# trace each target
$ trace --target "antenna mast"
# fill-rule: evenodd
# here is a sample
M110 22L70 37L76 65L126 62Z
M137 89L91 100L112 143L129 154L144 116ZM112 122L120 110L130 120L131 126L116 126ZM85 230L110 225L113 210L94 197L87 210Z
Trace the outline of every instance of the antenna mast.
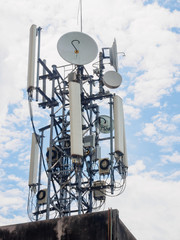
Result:
M82 10L83 12L82 5L82 0L79 0L79 4L80 18L80 30L82 33L82 22L83 20L82 17L83 19L82 14Z
M82 16L82 0L80 0L80 11L81 15L80 13L81 19L81 33L82 31L82 19L83 21Z

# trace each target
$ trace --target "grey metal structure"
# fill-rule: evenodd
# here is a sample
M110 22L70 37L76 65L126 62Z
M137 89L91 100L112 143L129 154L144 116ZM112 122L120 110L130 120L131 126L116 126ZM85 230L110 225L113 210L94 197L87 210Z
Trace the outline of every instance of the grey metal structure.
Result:
M109 57L104 57L104 48L99 54L99 60L94 71L94 75L89 75L85 67L86 66L69 64L59 67L53 65L51 69L46 65L46 61L40 58L40 38L41 28L37 28L38 47L37 66L37 77L36 86L29 86L27 90L32 124L33 130L35 134L40 154L38 161L39 166L37 182L29 183L28 214L32 221L37 221L42 218L48 219L54 217L59 217L90 212L101 207L106 202L106 196L116 196L124 191L128 167L124 160L126 152L114 151L114 115L113 111L114 97L109 91L105 90L103 82L104 59ZM71 134L69 85L72 80L80 85L80 96L82 116L83 155L79 156L71 153ZM43 125L40 129L36 129L33 117L33 108L32 106L34 89L36 92L36 100L39 107L49 114L49 124ZM109 113L107 117L103 117L99 103L104 100L108 100L108 108ZM104 142L108 142L109 149L107 157L100 157ZM43 178L47 178L47 186L44 186ZM50 82L51 87L51 91L47 91L47 86ZM40 76L40 69L43 74Z

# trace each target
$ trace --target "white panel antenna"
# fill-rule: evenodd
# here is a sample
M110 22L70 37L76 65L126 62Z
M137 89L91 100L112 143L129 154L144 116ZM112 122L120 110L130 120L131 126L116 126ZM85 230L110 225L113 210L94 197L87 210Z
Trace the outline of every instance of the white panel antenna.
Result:
M29 49L28 64L28 68L27 85L27 91L28 91L33 88L34 88L34 82L35 66L35 61L36 45L36 29L37 29L36 25L32 25L30 29L29 42Z
M61 57L66 61L73 64L80 65L84 65L89 63L93 61L96 57L98 52L98 48L96 42L88 35L84 33L80 32L70 32L65 34L59 39L59 40L57 44L57 49Z
M31 150L30 162L29 179L29 186L36 185L37 183L37 174L38 168L39 152L39 148L35 133L32 133L32 137Z
M116 71L117 73L118 71L118 58L117 47L116 40L115 38L112 46L110 49L110 63L114 68Z
M124 142L125 138L124 133L125 133L124 128L124 119L123 106L122 99L117 95L115 95L114 98L114 123L115 129L114 127L115 133L115 152L117 152L121 154L122 156L125 152L125 147Z
M80 84L76 82L72 81L70 81L69 84L69 92L70 110L70 117L71 141L71 156L83 156L83 149L82 130L82 115L81 108L80 89Z
M117 88L121 85L122 81L122 78L120 74L116 72L112 71L109 71L105 73L103 78L103 82L105 86L112 89Z

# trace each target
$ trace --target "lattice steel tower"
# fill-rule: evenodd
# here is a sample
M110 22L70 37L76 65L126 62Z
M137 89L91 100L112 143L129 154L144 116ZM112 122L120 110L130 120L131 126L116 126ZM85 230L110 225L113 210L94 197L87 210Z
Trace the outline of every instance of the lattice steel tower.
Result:
M115 39L111 48L103 48L99 55L99 59L93 64L94 68L93 75L89 75L85 65L95 60L98 53L98 48L96 42L89 36L81 32L71 32L64 35L59 39L57 46L58 51L61 57L70 64L58 67L54 64L51 69L47 67L46 62L40 58L40 43L41 27L37 28L35 24L30 29L28 76L28 81L27 88L31 119L33 128L30 163L29 184L28 213L31 220L38 220L43 216L47 219L54 217L68 216L74 214L80 214L93 211L103 205L108 195L114 196L119 194L124 190L128 167L124 125L123 105L122 100L118 95L110 93L107 89L119 88L122 80L121 76L118 72L118 64L116 40ZM39 107L49 114L49 124L43 125L40 129L36 129L33 117L33 102L35 99ZM104 72L104 61L108 61L116 70ZM108 111L106 114L101 109L101 102L106 102ZM37 76L35 85L34 80L35 71ZM45 177L47 181L46 187L44 181ZM40 69L44 71L40 76ZM104 151L106 156L102 156ZM36 48L36 42L39 44Z

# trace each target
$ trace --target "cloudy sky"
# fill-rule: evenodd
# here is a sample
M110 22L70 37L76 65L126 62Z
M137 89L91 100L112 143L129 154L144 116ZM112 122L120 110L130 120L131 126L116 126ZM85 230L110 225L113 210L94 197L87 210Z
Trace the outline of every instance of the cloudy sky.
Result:
M93 37L97 43L100 51L102 47L111 47L115 36L118 47L118 52L125 52L126 57L119 56L119 72L122 76L123 82L117 92L123 99L124 105L129 166L129 175L127 179L127 186L125 192L117 198L108 199L106 208L110 207L117 208L121 219L138 240L144 239L149 240L179 240L180 230L180 115L179 105L180 101L180 79L179 75L180 37L180 0L83 0L83 31ZM4 225L29 221L26 212L28 189L28 174L31 134L32 130L29 118L26 89L29 28L33 24L42 27L42 41L41 56L46 59L49 66L53 64L60 65L61 61L56 49L58 39L65 33L72 31L80 31L80 21L78 21L78 10L79 0L54 0L50 1L44 0L0 0L0 28L1 32L0 45L0 148L1 152L0 159L0 226ZM36 109L35 114L37 118L42 116L42 112Z

